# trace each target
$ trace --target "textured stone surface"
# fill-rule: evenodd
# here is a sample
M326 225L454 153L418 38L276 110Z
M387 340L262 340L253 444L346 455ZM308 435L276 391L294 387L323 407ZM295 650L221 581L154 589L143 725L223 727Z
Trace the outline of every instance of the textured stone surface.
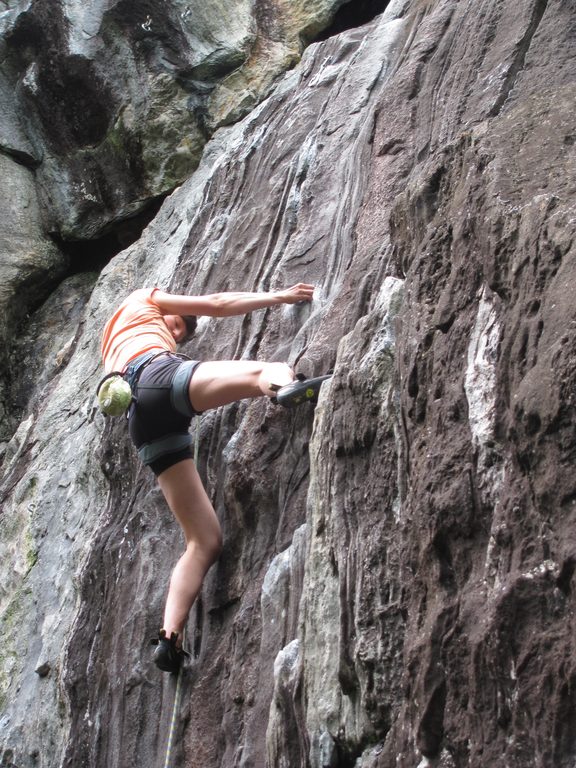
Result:
M131 216L152 200L171 191L197 167L205 142L216 126L239 119L269 92L277 77L299 60L305 44L329 23L342 0L288 3L268 0L224 2L220 0L174 0L159 3L122 0L103 2L32 0L11 4L0 16L0 105L6 107L0 120L0 146L35 166L49 227L66 238L93 237L112 222Z
M67 260L45 234L33 174L10 157L0 153L0 175L2 179L2 196L0 200L0 422L0 445L13 433L15 420L6 401L6 391L13 377L13 361L10 357L10 351L15 335L20 332L29 312L36 307L63 275L67 266Z
M312 46L268 98L239 123L216 131L194 176L169 197L139 242L115 258L101 274L87 303L72 303L70 290L85 296L90 282L62 286L63 313L42 309L57 325L42 360L62 359L62 367L49 367L7 450L0 490L0 608L2 615L0 751L3 763L23 768L119 767L162 764L175 685L151 667L147 639L157 630L168 573L181 545L180 535L150 477L136 462L121 422L104 421L93 409L99 329L117 298L144 284L192 292L245 288L264 289L306 279L319 285L314 305L257 312L248 319L204 320L188 351L203 357L246 356L289 360L307 374L336 371L316 410L284 412L265 402L242 403L207 414L201 421L200 468L224 528L225 547L191 616L188 639L193 655L176 729L175 765L390 768L563 767L573 766L574 658L574 405L576 322L574 305L575 9L559 0L397 1L374 23Z
M400 420L396 402L395 325L402 304L403 280L387 277L371 311L339 345L337 371L316 414L314 434L310 446L312 468L309 495L311 533L302 601L302 688L306 695L305 721L310 740L310 762L315 766L348 764L357 757L362 743L378 743L386 734L402 665L398 663L403 620L397 601L402 587L393 571L399 566L392 536L399 515L398 456L402 455ZM363 401L364 407L352 422L347 404L351 398ZM379 662L383 656L391 663L384 669Z

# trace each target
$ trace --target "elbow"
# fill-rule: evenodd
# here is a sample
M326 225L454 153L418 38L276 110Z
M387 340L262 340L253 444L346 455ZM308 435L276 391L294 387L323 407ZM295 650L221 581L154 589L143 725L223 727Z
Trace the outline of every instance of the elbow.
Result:
M220 294L214 294L211 298L211 315L214 317L225 317L229 315L229 306L227 301L224 295Z

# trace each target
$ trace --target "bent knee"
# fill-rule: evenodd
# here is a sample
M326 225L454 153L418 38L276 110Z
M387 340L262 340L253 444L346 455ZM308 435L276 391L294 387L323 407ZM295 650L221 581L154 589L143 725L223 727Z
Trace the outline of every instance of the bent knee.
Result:
M295 376L293 369L287 363L273 362L264 364L259 379L259 387L264 395L273 396L277 388L289 384L294 380Z
M209 532L205 532L202 536L197 539L190 540L187 545L187 549L194 550L197 556L200 555L205 562L207 567L211 565L217 560L221 553L223 545L222 533L220 527L214 529Z
M213 563L220 557L223 547L223 539L221 530L219 527L217 534L213 538L211 542L210 549L212 560Z

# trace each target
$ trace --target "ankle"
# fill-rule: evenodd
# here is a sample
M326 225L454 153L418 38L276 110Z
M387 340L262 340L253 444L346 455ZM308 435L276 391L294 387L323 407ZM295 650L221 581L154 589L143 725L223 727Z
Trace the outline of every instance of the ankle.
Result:
M180 632L173 630L167 630L163 627L160 631L159 636L166 639L177 648L182 648L182 635Z
M271 396L282 387L294 381L295 375L291 367L285 363L269 363L264 368L259 379L259 386L264 395Z

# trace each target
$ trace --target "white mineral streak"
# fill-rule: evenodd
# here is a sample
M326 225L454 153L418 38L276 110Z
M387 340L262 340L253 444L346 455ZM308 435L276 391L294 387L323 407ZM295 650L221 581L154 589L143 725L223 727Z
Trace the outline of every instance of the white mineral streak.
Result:
M270 627L286 619L286 611L289 606L292 577L295 569L301 566L306 537L307 526L304 524L295 531L291 546L276 556L270 564L263 581L261 599L263 631L263 638Z
M498 320L497 297L484 288L480 297L476 321L469 343L464 387L469 407L469 422L473 440L478 452L477 462L478 484L483 502L492 505L496 504L504 477L505 468L501 460L495 438L496 398L497 391L496 368L501 331Z
M274 663L274 677L276 681L282 676L286 676L287 672L289 675L296 667L299 659L300 643L298 639L295 639L282 649L278 653Z
M505 478L505 466L498 451L498 446L495 440L496 397L497 391L496 369L500 331L496 302L497 298L484 287L481 293L476 320L469 343L465 381L465 391L469 407L469 422L473 440L478 452L477 465L477 483L483 503L493 509L491 530L486 551L485 568L487 583L495 589L499 589L501 585L498 577L499 563L499 548L497 544L498 533L503 533L499 510L499 492Z
M294 734L290 730L290 725L286 723L285 714L285 699L293 700L301 675L301 664L300 643L299 639L294 639L279 651L275 659L273 671L274 679L274 692L271 704L266 734L267 764L279 768L291 768L289 757L285 755L281 738L293 738Z
M394 320L397 316L402 302L404 293L403 288L405 281L394 277L386 277L377 296L374 310L381 311L387 322L382 323L372 337L369 348L359 362L359 370L365 368L369 370L373 369L383 357L387 351L393 349L395 342L395 331Z
M500 330L496 310L492 299L484 287L480 298L476 320L472 333L468 350L465 380L465 390L469 408L469 422L474 441L483 457L488 443L494 440L494 427L496 400L496 365Z

